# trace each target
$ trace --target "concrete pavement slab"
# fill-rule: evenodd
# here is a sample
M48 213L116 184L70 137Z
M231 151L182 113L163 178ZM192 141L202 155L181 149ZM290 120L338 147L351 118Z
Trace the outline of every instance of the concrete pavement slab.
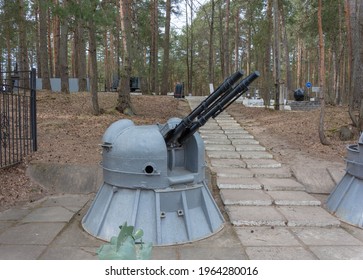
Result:
M270 153L263 151L240 151L239 153L242 159L272 159L273 157Z
M252 144L248 145L235 145L236 152L237 151L266 151L266 148L260 145L257 145Z
M200 134L204 135L217 134L224 134L224 131L220 129L199 129Z
M231 168L225 167L211 167L212 171L217 173L217 177L239 178L251 178L253 177L253 173L249 170L244 168L235 168L229 167Z
M220 139L216 138L212 139L205 139L203 140L205 145L207 146L210 145L231 145L231 141L227 138Z
M236 227L236 232L242 244L247 247L256 246L299 246L301 245L293 234L287 228L283 227Z
M179 248L179 254L181 260L244 260L248 259L247 255L241 247L236 247L226 248L224 247L220 248L210 245L210 247L201 247L196 250L194 247L183 247Z
M363 246L363 242L354 237L347 232L341 228L333 228L310 227L306 228L292 228L291 231L305 244L309 246L340 246L344 245L359 246Z
M310 206L320 206L321 204L320 200L319 200L303 191L268 191L267 193L271 196L273 200L275 205L291 205Z
M254 139L254 138L251 134L245 133L230 133L229 135L228 133L228 138L232 140L233 139Z
M16 225L4 231L0 236L0 244L24 245L49 245L53 240L60 232L66 225L66 223L27 223Z
M318 256L319 259L324 260L362 260L363 258L363 246L311 246L310 249L314 254Z
M42 206L60 206L71 210L74 209L78 209L77 211L83 207L90 199L93 195L84 195L76 194L78 195L68 194L63 194L61 195L55 195L50 197L46 199L44 203L42 203Z
M310 193L331 193L332 190L336 185L332 178L325 167L319 167L315 166L312 168L308 168L309 172L308 173L306 167L298 164L291 167L292 172L293 172L296 179L300 182L306 187L306 191Z
M228 116L226 116L222 118L217 118L216 121L218 124L229 124L231 123L238 124L236 120L232 117Z
M24 208L18 209L20 208L11 208L7 210L0 213L0 221L13 221L21 219L27 215L31 212L31 209Z
M98 259L97 254L96 255L97 248L91 247L83 247L75 246L69 247L61 246L63 247L54 246L50 246L45 251L40 257L39 259L44 260L94 260Z
M287 220L287 225L293 227L299 227L303 226L312 227L321 227L338 226L340 225L340 221L331 215L320 207L314 206L315 207L309 206L278 206L277 208L279 212L281 212Z
M260 177L277 178L290 178L291 176L291 172L289 168L285 167L282 167L278 168L273 168L275 169L269 168L250 168L249 170L253 173L255 177L260 178Z
M363 242L363 230L361 228L347 224L342 222L340 226L350 234L356 238Z
M273 159L245 159L244 161L247 165L248 168L277 168L282 167L282 164L277 161Z
M212 144L208 144L206 145L205 146L205 150L208 151L235 151L235 147L231 145L220 145Z
M241 135L246 137L247 136L251 136L253 135L249 134L247 130L245 130L242 128L241 127L239 128L236 126L227 127L223 126L223 130L225 134L233 136L237 137L235 136Z
M180 255L178 251L178 247L176 246L166 246L164 247L154 247L152 250L151 259L154 260L176 260L180 259Z
M233 123L231 124L222 124L220 125L225 133L227 134L229 133L233 134L234 133L249 133L241 127L238 123Z
M240 159L211 159L211 161L210 162L212 167L233 167L244 168L246 167L246 163Z
M227 205L244 205L263 206L267 206L272 204L272 200L271 197L261 190L243 190L243 191L239 189L222 189L220 192L221 198L224 204Z
M276 247L247 247L246 252L250 259L255 260L313 260L318 258L315 255L306 249L302 247L297 246L291 247L280 247L274 246Z
M47 247L44 245L0 245L0 260L33 260L38 259L39 256L45 251Z
M218 133L220 134L203 133L205 134L201 134L202 139L228 139L227 135L223 134Z
M253 178L243 178L243 180L240 179L242 178L233 178L221 177L217 177L217 185L219 189L254 189L259 190L257 189L262 189L262 185L257 179Z
M207 122L203 127L205 129L220 129L220 127L216 121L211 121L211 120Z
M237 138L239 139L231 139L232 145L258 145L259 143L260 142L252 138L247 138L241 139Z
M34 210L23 219L22 222L26 223L31 222L69 222L75 213L74 212L62 207L56 206L58 207L44 207L38 208Z
M76 247L80 246L85 247L98 247L105 243L105 242L101 240L94 237L86 232L83 228L81 224L81 219L84 215L77 216L77 219L73 221L59 234L57 236L51 244L58 247Z
M305 190L305 187L301 184L295 180L288 178L257 178L258 182L262 185L265 190L268 190L273 191L273 190L277 191L279 190L284 191L288 190L292 191L296 191L300 190L301 191Z
M232 224L236 226L285 226L287 221L274 207L270 206L226 206L226 210L229 215Z
M4 231L14 225L16 223L13 221L0 221L0 233Z
M346 173L345 168L337 168L329 167L328 166L327 171L332 178L336 186L339 183L345 174Z
M207 154L209 158L220 159L237 159L241 158L240 154L236 152L228 151L207 151Z

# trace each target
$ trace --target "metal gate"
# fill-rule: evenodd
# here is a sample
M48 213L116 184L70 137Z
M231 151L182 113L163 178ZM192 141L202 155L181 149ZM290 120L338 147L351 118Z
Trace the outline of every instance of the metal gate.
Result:
M37 150L37 137L36 114L36 69L29 71L0 72L0 168L7 167L18 163L22 161L24 157L32 152Z

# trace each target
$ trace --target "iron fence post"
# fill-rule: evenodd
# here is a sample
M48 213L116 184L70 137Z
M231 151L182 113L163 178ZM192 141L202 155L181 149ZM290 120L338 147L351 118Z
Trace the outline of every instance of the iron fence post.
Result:
M31 98L30 96L31 104L31 130L33 143L32 144L33 151L37 151L37 122L36 113L37 115L36 108L36 69L32 68L30 76L30 84Z

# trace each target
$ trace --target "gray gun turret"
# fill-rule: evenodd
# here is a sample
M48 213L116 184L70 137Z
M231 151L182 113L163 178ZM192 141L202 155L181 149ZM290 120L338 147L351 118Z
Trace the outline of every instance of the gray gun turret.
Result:
M187 116L177 125L175 127L163 132L165 141L168 146L177 146L182 144L212 117L214 118L227 108L244 93L248 90L248 86L257 78L261 75L256 71L238 83L237 82L243 75L243 71L237 71L223 82L219 87L200 104ZM237 86L233 85L237 83Z
M216 117L239 97L248 90L248 86L260 75L257 71L238 82L243 75L242 71L238 71L228 78L207 98L188 115L183 120L176 118L169 119L166 124L142 125L135 125L131 120L123 119L111 124L103 135L102 152L103 182L94 201L82 221L83 228L92 235L108 241L118 234L119 226L125 223L141 229L145 232L144 240L152 242L156 245L171 245L194 241L207 237L219 231L223 226L224 220L209 190L205 175L205 149L203 139L196 131L210 119Z

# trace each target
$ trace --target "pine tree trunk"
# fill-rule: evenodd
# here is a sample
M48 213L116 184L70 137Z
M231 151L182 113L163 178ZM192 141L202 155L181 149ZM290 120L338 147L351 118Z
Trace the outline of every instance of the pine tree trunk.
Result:
M131 101L130 90L131 63L130 58L130 40L131 36L130 23L130 0L120 0L120 11L122 42L122 47L124 55L120 78L120 82L118 90L117 110L125 114L132 115L134 114L134 112Z
M53 67L54 63L53 56L53 50L51 42L51 35L52 31L51 26L52 25L51 22L52 22L50 14L50 9L49 7L47 12L48 14L48 25L47 29L48 41L48 50L49 68L49 76L50 78L54 77Z
M90 65L90 90L92 98L92 103L93 113L94 115L98 115L100 114L100 110L98 100L97 79L97 60L96 31L96 27L93 20L91 20L90 19L88 29L89 27L89 43Z
M230 12L230 0L225 0L225 8L226 6L225 15L225 36L223 44L224 50L224 63L223 67L225 68L224 73L225 73L225 77L230 76L230 71L229 52L229 39L230 41L229 34L229 30L230 16L229 18Z
M87 85L86 64L86 44L84 32L83 22L82 22L78 24L77 29L78 27L79 40L77 50L76 49L78 60L78 65L76 65L78 74L79 91L81 92L83 91L87 91Z
M275 110L280 110L280 78L281 71L280 60L280 39L279 18L279 9L278 0L273 0L274 22L274 53L275 85Z
M36 66L37 68L37 75L40 79L42 76L41 57L40 44L40 33L41 35L40 26L40 18L39 13L40 15L39 6L38 4L35 11L35 19L37 23L37 27L35 35L36 42L35 43L36 52L37 60Z
M225 52L224 45L224 41L225 39L223 29L223 19L222 6L220 5L218 5L219 8L218 12L219 16L219 20L218 25L219 25L217 29L219 30L219 46L220 56L219 54L220 59L222 79L223 80L226 78L225 67L224 68L225 63L225 59L224 50Z
M322 26L322 0L318 0L318 20L319 42L319 76L320 98L320 104L321 108L319 122L319 127L318 131L321 144L325 145L329 144L326 138L324 131L325 104L325 50L324 37Z
M271 56L272 28L273 24L272 19L272 0L268 0L267 6L267 10L266 14L267 18L267 29L265 41L264 59L263 68L263 76L264 78L262 82L263 82L263 98L265 101L265 106L269 106L271 97L270 94L270 88L272 83L271 80L272 80L270 68L271 68Z
M211 0L211 17L209 35L209 45L208 64L208 74L209 82L210 84L214 84L214 57L213 55L214 51L213 45L214 39L214 18L215 8L215 4L214 0Z
M60 78L60 61L59 57L60 43L60 19L58 15L54 15L53 18L53 41L54 61L54 66L53 64L54 70L53 69L55 78ZM59 1L60 0L53 0L53 5L58 5Z
M28 65L29 65L28 57L27 42L27 36L25 15L25 11L24 0L17 0L18 8L18 19L19 33L18 31L19 37L18 36L19 42L19 66L18 70L20 71L19 84L22 87L29 88L29 81L30 80L26 79L24 71L28 71L29 69Z
M64 93L69 94L69 75L68 70L69 72L68 63L68 49L67 45L68 29L68 23L66 20L62 20L61 27L61 35L60 42L59 57L60 69L61 87L61 91Z
M40 35L40 39L39 37L40 43L40 57L42 73L42 88L46 90L51 90L50 78L49 73L48 57L47 38L47 8L46 1L42 0L39 0L39 21L40 29L39 27Z
M161 91L162 96L163 95L167 95L167 94L169 87L169 64L170 40L170 31L171 11L171 0L167 0L166 3L166 15L165 28L164 47L163 68Z
M151 32L151 42L150 57L151 85L151 91L155 93L158 91L157 87L158 81L157 83L158 75L158 42L158 0L152 0L150 5L151 13L151 26L150 24Z
M239 15L240 11L238 8L235 15L235 55L234 72L235 72L239 70L239 50L240 40L239 35L240 37L239 30L239 23L240 17Z
M355 1L351 1L349 5L354 5L354 16L351 15L351 20L353 21L352 28L352 46L353 50L352 73L352 104L353 110L357 111L357 119L356 121L359 132L363 132L363 48L362 44L363 36L363 0L357 0Z

